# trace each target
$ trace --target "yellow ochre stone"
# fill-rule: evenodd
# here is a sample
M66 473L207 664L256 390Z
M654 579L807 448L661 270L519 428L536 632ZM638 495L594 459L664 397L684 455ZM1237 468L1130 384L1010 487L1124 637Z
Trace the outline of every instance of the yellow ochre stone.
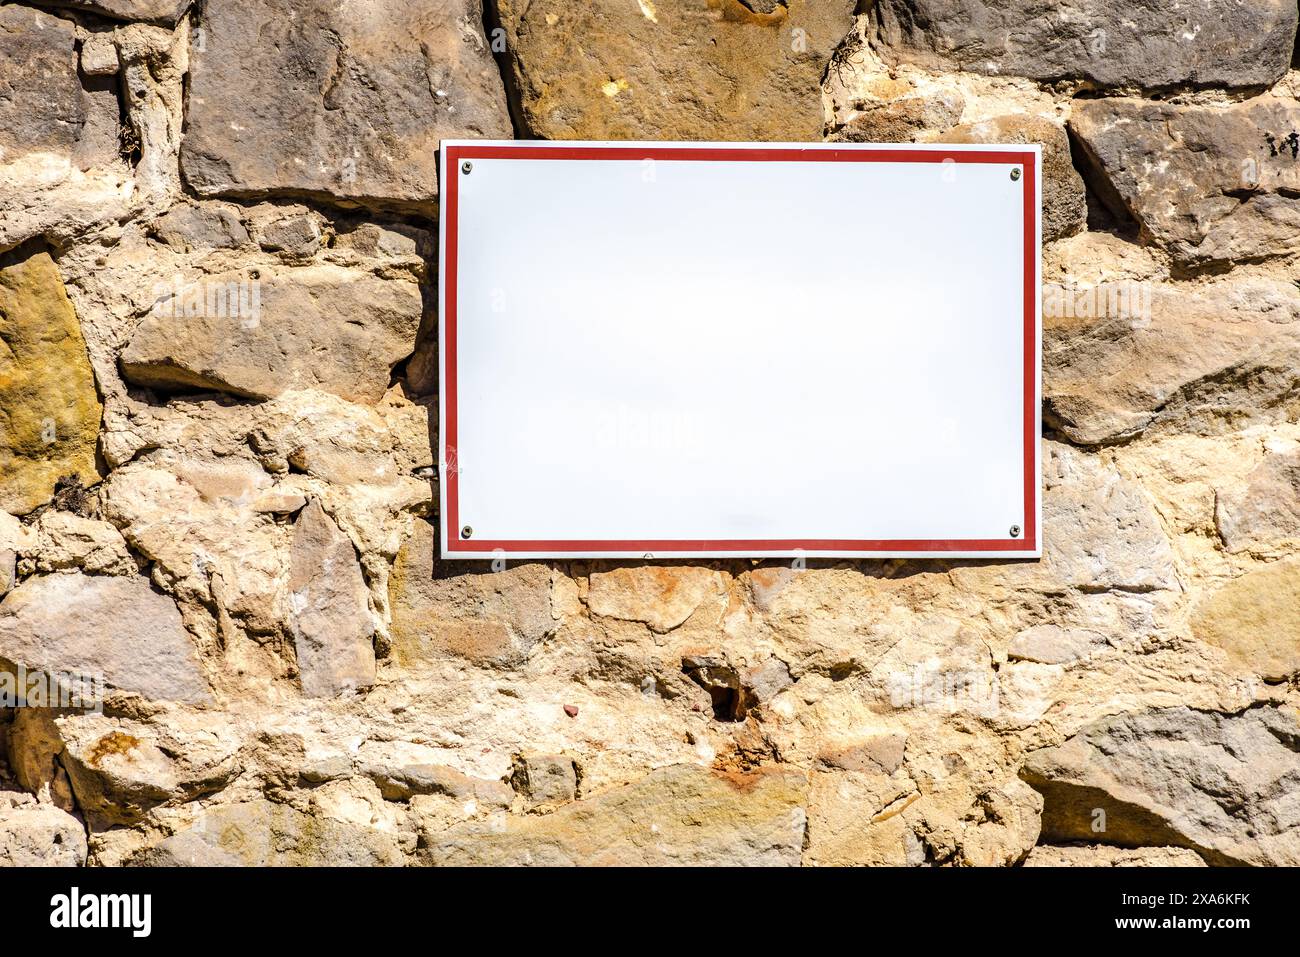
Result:
M77 474L85 485L98 481L94 451L102 412L79 323L55 265L47 251L0 255L0 507L14 514L25 514L51 499L58 477Z

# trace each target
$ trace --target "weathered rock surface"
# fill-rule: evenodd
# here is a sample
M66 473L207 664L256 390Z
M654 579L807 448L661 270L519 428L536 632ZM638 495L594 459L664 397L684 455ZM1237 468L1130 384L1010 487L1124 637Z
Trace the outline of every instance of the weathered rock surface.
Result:
M652 632L665 633L681 625L709 598L719 596L722 588L720 576L705 567L647 566L618 568L590 575L587 603L592 613L600 616L645 623Z
M1278 81L1289 66L1297 25L1297 10L1288 0L1262 0L1258 3L1227 7L1212 0L1192 0L1172 9L1158 0L1065 0L882 0L875 6L876 40L888 57L938 70L964 70L997 75L1017 75L1041 80L1078 79L1102 86L1158 88L1173 86L1263 87Z
M290 586L293 621L292 628L303 692L310 697L328 697L369 687L375 680L375 659L372 639L374 624L368 605L368 592L353 545L315 499L297 517L292 548Z
M532 648L555 630L550 598L551 572L544 564L526 563L496 573L477 566L462 574L450 575L435 566L434 553L437 547L431 524L420 521L398 555L389 584L389 598L392 610L392 643L394 656L401 665L414 666L424 661L454 656L485 666L516 667L524 662Z
M353 401L377 401L388 388L392 366L411 353L423 306L418 288L412 281L390 280L331 265L316 265L252 276L240 271L211 276L158 303L140 326L120 359L123 375L135 384L164 389L211 389L254 398L269 398L292 389L321 389Z
M381 0L363 7L320 2L216 0L204 4L197 22L207 38L203 49L192 51L187 127L180 157L186 181L202 195L315 195L379 205L401 204L430 210L437 194L437 150L440 139L510 137L511 130L501 78L484 36L481 0Z
M598 0L578 5L552 0L529 2L502 0L497 6L507 39L524 119L533 134L548 139L742 140L795 141L820 139L823 123L820 83L834 49L852 26L853 0L791 0L765 8L737 0L689 0L671 5Z
M219 789L239 771L234 755L235 744L220 721L209 721L199 732L179 733L164 723L158 729L142 723L92 714L71 714L54 719L63 748L58 761L66 769L77 804L95 829L139 823L151 809L168 803L189 800Z
M0 10L0 89L6 93L0 100L0 163L9 163L21 155L34 153L84 166L116 153L116 132L107 122L113 117L107 108L115 106L112 96L99 97L83 86L79 76L74 23L41 11L9 4ZM113 129L113 137L106 137L108 129Z
M189 7L193 0L33 0L37 5L83 9L119 20L153 22L169 25L174 25Z
M1078 660L1107 645L1105 636L1097 632L1078 628L1067 628L1053 624L1044 624L1031 627L1015 637L1008 648L1009 658L1049 664L1064 664Z
M1117 280L1111 283L1062 287L1043 312L1044 420L1078 445L1101 445L1131 438L1159 423L1214 431L1287 414L1300 380L1300 298L1288 284L1264 282L1223 282L1192 291L1178 286Z
M136 856L132 863L150 866L393 866L405 860L391 835L378 830L339 822L326 817L315 817L286 805L261 800L219 807L200 812L193 824Z
M1092 724L1061 745L1030 753L1023 772L1025 780L1044 795L1043 834L1048 841L1099 841L1127 847L1174 846L1193 849L1212 864L1294 865L1300 861L1300 804L1296 797L1300 776L1300 727L1291 708L1262 707L1231 715L1174 707L1124 714ZM1096 831L1097 809L1104 813L1104 831Z
M27 579L0 603L0 657L32 669L102 675L107 687L153 699L195 703L206 701L210 696L194 649L173 600L152 590L144 579L56 573Z
M0 867L33 867L40 866L69 867L82 866L86 861L88 851L85 830L72 815L49 804L40 804L29 795L13 792L0 792Z
M1198 607L1192 620L1193 632L1197 638L1224 649L1235 664L1272 681L1283 681L1300 671L1300 562L1285 559L1251 572L1226 584Z
M0 8L0 198L0 251L38 236L64 238L130 214L139 204L139 195L120 156L119 107L113 76L79 75L76 28L70 20L24 6L8 4Z
M1216 497L1216 525L1227 551L1238 552L1255 547L1275 546L1300 539L1300 451L1270 454L1239 486L1221 489Z
M56 268L47 252L19 252L0 256L0 374L0 508L22 515L49 500L60 476L75 475L87 486L98 480L94 452L102 411L81 330Z
M638 782L571 804L539 817L510 817L497 824L472 822L452 827L438 836L427 850L428 862L441 865L599 865L632 866L656 864L758 866L799 864L806 820L803 804L807 787L802 775L780 771L730 776L691 766L673 766L654 771Z
M1121 848L1105 845L1039 845L1032 850L1024 862L1025 867L1206 867L1204 860L1192 850L1175 847Z
M1300 103L1288 98L1265 96L1224 107L1165 103L1121 98L1078 102L1069 125L1103 185L1101 196L1130 214L1141 226L1144 238L1166 250L1181 267L1196 268L1290 254L1300 249L1300 161L1290 135L1300 127Z

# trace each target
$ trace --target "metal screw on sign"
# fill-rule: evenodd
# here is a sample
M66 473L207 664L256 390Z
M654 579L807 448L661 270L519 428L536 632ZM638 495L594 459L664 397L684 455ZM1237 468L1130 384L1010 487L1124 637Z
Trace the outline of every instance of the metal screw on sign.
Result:
M1018 525L1012 525L1010 528L1010 536L1014 538L1019 537L1021 533L1021 527Z
M466 525L462 528L461 533L461 537L464 539L468 539L472 537L473 531L471 526Z
M1010 172L1010 177L1012 181L1018 181L1021 175L1021 172L1019 168L1012 168Z
M467 175L472 172L473 166L470 161L463 161L461 168L462 172Z
M646 560L653 560L654 557L652 553L647 553L642 557Z

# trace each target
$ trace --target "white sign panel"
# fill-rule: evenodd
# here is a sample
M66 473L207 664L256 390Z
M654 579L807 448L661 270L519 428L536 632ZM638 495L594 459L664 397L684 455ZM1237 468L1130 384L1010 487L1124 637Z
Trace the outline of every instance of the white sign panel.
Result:
M1039 542L1039 147L839 145L489 142L442 143L440 338L442 549L446 557L703 557L708 556L1037 557Z

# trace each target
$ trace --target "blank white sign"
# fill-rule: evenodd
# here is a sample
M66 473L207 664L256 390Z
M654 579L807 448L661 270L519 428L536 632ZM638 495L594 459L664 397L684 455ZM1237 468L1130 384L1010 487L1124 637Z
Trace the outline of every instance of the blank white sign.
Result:
M1039 149L1034 146L924 146L484 142L442 143L440 332L442 548L447 557L669 557L676 556L1035 557L1039 555Z

